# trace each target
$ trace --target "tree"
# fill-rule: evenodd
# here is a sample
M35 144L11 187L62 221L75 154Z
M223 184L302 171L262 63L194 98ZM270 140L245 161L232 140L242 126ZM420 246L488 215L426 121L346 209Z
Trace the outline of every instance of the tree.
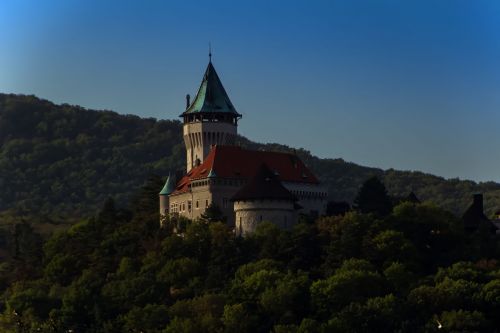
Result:
M441 314L440 319L441 317L440 323L442 327L442 331L447 332L493 332L494 329L486 319L484 316L484 314L478 311L469 311L460 310L456 311L446 311ZM436 320L432 320L430 324L436 328Z
M374 176L365 181L361 187L357 195L354 200L355 207L362 213L373 213L379 216L384 216L390 213L392 209L392 204L391 200L383 183L379 179L378 177Z
M422 267L423 273L432 273L437 267L448 266L465 254L465 241L463 235L463 229L458 219L450 213L431 204L426 203L422 204L403 203L393 208L392 214L383 220L384 227L396 230L402 232L406 238L411 242L416 249L419 259L419 266Z
M343 201L339 202L333 201L329 201L327 204L326 215L329 216L337 216L341 215L342 216L349 211L350 211L351 207L347 202Z
M366 257L383 267L388 267L386 266L393 262L400 262L407 263L410 265L416 264L418 260L418 256L416 248L413 245L405 236L402 232L388 229L380 232L373 237L366 240Z
M361 302L369 298L383 295L385 287L383 278L377 273L368 269L369 265L365 262L361 261L348 261L345 266L338 269L334 275L324 280L319 280L313 283L310 288L312 305L314 310L319 318L325 319L334 311L338 311L352 302ZM354 266L351 270L350 266Z
M190 321L189 325L197 328L188 332L221 332L222 322L221 318L223 315L224 307L226 300L224 296L220 294L213 294L209 293L202 296L178 301L171 306L168 310L169 317L173 318L173 322L177 321L186 324L188 319Z
M272 318L273 322L286 323L299 323L301 318L305 316L309 308L309 295L308 290L311 283L306 273L291 274L290 272L277 281L275 286L268 288L261 294L259 302L266 313Z
M259 324L259 318L249 309L244 305L246 304L238 303L237 304L229 305L225 306L222 318L225 328L225 332L230 333L236 332L245 333L256 332Z
M400 295L406 295L410 287L415 280L415 275L410 271L402 264L398 262L393 262L383 272L386 279L389 283L393 289L395 294Z
M42 251L42 239L40 235L34 230L32 225L26 222L22 222L14 225L12 233L12 237L13 257L23 262L24 264L29 266L36 265L40 262Z
M356 212L349 212L339 220L334 220L334 222L331 226L329 232L329 243L326 244L326 257L323 263L323 269L326 275L331 275L335 269L339 267L343 262L345 260L352 258L359 258L363 256L363 240L368 230L373 223L373 217Z
M199 262L195 259L185 257L168 261L158 273L157 278L158 282L164 283L170 288L170 292L173 296L184 295L189 295L193 293L193 288L196 288L200 284L201 266Z
M123 317L124 327L124 331L129 332L139 332L143 331L152 332L159 331L167 325L169 317L168 316L168 307L164 305L154 304L148 304L143 307L139 307L135 306Z
M205 209L204 213L201 214L201 218L207 222L225 222L225 218L219 206L213 203L212 203Z
M327 331L366 332L395 332L400 331L402 322L401 313L401 305L398 300L394 295L390 294L382 297L376 297L368 299L365 303L360 303L356 302L348 305L337 314L328 322Z

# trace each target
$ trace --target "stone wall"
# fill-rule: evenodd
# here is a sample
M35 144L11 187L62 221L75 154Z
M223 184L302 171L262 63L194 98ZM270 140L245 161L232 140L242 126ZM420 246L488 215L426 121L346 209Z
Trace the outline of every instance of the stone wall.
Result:
M237 201L234 203L235 217L235 234L243 236L253 233L257 225L263 221L267 221L272 223L283 229L288 229L297 223L297 215L295 211L293 202L280 200L254 200L250 201Z
M318 216L326 214L328 192L326 186L320 184L316 184L295 182L282 182L283 186L296 196L298 200L298 204L302 206L302 208L299 213L318 215Z
M226 218L226 223L230 226L236 226L237 219L235 215L236 206L230 200L246 181L241 179L227 179L215 178L213 179L205 179L194 181L192 183L191 191L184 193L170 196L170 212L175 213L190 219L200 218L208 205L214 204L219 207ZM315 213L321 215L326 213L326 192L323 186L314 184L300 183L290 183L282 183L288 189L299 199L298 204L304 207L298 213L310 214ZM190 205L191 201L191 209L189 209Z
M163 216L168 214L169 212L169 197L165 195L159 195L160 212L160 216Z

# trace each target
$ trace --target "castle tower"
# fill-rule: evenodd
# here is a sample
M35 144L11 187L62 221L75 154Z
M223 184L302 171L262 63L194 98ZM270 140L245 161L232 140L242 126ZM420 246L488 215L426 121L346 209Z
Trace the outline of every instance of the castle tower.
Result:
M297 221L297 215L296 211L300 207L296 205L297 198L281 184L276 174L264 164L262 164L254 177L245 185L238 190L231 199L234 203L236 235L243 236L253 233L260 222L264 221L268 221L284 229L290 229Z
M194 100L191 102L188 94L186 97L186 110L179 116L183 118L183 135L187 153L186 162L186 172L188 172L194 167L202 163L208 154L212 145L230 145L234 144L237 133L237 121L242 117L235 109L228 96L210 60L202 80L200 87Z
M169 197L168 197L175 189L175 183L173 178L169 173L169 175L164 186L160 192L159 194L160 214L160 218L169 214Z

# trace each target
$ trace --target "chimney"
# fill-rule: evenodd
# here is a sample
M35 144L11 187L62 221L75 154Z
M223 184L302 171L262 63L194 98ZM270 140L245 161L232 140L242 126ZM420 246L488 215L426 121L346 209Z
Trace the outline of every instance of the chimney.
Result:
M483 213L483 195L481 194L474 194L473 199L473 204L475 208L478 212Z
M190 104L190 96L188 93L186 96L186 109L189 108Z

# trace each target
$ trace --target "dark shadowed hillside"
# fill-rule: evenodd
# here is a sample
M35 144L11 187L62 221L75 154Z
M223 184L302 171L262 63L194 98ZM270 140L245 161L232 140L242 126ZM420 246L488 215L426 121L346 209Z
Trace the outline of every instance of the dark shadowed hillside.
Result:
M119 202L123 203L129 200L131 194L144 183L150 174L165 174L167 170L179 168L183 165L182 161L181 128L178 121L158 121L154 119L144 119L130 115L123 116L111 111L97 112L70 105L58 105L30 96L0 95L0 185L2 189L0 193L0 211L13 210L24 215L59 215L82 216L100 206L108 196L112 196Z
M182 170L184 163L184 153L181 132L181 123L176 120L159 120L129 115L122 115L109 111L94 111L67 104L59 105L32 96L0 94L0 212L11 212L17 215L47 217L55 221L62 217L81 217L95 211L110 196L123 205L151 175L166 175L168 171ZM489 214L496 208L500 208L500 183L478 183L454 179L450 180L418 172L387 170L364 167L338 159L321 159L313 156L307 151L298 148L297 153L329 187L331 199L352 201L361 183L371 175L382 176L391 196L405 196L412 190L423 200L430 200L455 213L461 213L469 202L471 194L477 192L485 192L486 208ZM240 137L240 145L258 149L288 151L296 151L292 148L277 144L258 144Z

